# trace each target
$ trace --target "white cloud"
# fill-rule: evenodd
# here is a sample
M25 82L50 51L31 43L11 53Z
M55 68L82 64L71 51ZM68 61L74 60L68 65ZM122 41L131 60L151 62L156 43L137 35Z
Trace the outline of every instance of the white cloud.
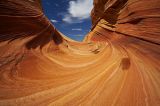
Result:
M66 14L68 15L64 15L64 18L61 20L67 23L73 24L74 23L82 23L84 21L82 20L77 18L71 17L73 16Z
M65 22L72 23L72 20L70 15L65 15L65 16L62 20Z
M54 23L57 23L59 21L52 19L50 21Z
M82 31L82 29L80 28L73 28L72 31Z
M84 19L88 19L90 16L91 9L93 8L93 0L78 0L74 1L70 1L69 4L68 12L64 17L62 20L65 22L70 23L79 23L83 22Z
M75 36L80 37L85 35L77 34L79 35L75 35Z

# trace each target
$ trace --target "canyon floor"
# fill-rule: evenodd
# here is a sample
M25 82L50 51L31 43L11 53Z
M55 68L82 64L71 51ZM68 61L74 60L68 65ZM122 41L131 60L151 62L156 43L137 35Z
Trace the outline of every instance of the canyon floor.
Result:
M160 4L159 0L146 1L144 0L94 0L94 8L92 12L93 28L87 35L83 42L78 42L66 37L53 26L43 13L41 5L39 0L32 2L29 0L20 1L22 0L2 0L0 3L0 21L1 19L0 28L0 106L82 106L160 106L160 45L160 39L159 35L160 27L159 8ZM103 17L98 17L96 11L103 11L100 7L105 5L106 11ZM118 12L118 18L115 24L109 20L107 16L113 18Z

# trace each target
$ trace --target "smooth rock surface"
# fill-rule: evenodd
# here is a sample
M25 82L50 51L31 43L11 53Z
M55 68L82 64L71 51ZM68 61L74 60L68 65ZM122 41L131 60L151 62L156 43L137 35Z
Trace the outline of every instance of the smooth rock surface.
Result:
M43 13L40 0L0 0L0 80L0 106L63 106L160 106L160 44L160 0L94 0L94 7L91 13L91 15L93 26L91 31L85 38L83 42L79 42L71 40L58 31L50 22Z

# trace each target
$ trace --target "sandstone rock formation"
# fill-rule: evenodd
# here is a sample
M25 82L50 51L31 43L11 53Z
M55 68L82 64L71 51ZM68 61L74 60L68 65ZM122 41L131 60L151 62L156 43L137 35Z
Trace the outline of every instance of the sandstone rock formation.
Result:
M0 80L0 106L45 106L49 105L54 106L132 106L160 106L160 45L160 0L94 0L94 7L91 13L92 21L93 24L91 32L86 36L83 42L76 42L66 37L55 28L44 15L41 7L40 0L0 0Z

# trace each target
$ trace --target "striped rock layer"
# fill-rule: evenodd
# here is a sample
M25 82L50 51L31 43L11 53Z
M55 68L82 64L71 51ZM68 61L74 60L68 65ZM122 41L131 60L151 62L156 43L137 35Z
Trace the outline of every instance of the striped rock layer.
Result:
M46 17L41 6L40 0L0 0L0 106L160 106L160 34L160 0L94 0L94 7L91 12L92 24L92 29L86 36L83 42L79 42L69 39L56 29Z

